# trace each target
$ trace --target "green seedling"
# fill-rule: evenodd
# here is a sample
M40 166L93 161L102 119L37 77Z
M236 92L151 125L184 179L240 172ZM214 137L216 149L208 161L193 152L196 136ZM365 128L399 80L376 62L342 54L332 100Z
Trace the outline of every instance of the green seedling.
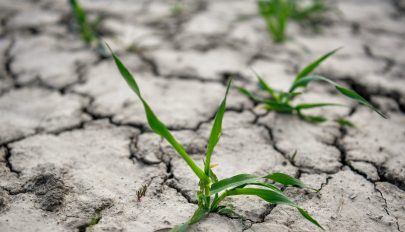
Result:
M300 22L304 22L312 20L312 16L323 12L327 9L324 0L313 0L309 5L303 6L302 5L300 0L258 0L258 6L260 14L266 22L267 28L269 32L272 36L274 41L278 43L284 42L287 38L286 33L286 28L289 20L291 19Z
M81 36L83 41L88 45L96 49L99 54L103 57L107 57L108 52L100 38L98 31L103 18L98 16L94 22L90 22L85 11L80 5L77 0L69 0L70 6L74 16L75 21L77 24Z
M170 10L170 14L175 17L178 16L182 15L184 12L185 8L183 3L178 1L177 1L171 5Z
M298 96L302 94L302 90L306 87L313 81L321 81L334 86L336 90L345 96L359 103L368 107L376 112L383 117L387 118L384 114L377 109L364 98L355 91L348 89L325 77L311 74L319 65L340 49L336 49L322 56L308 65L299 72L295 78L288 91L282 91L274 89L270 86L256 73L260 87L270 95L268 98L262 98L242 87L239 88L240 92L247 96L256 102L262 104L264 108L270 111L274 111L284 113L292 113L296 114L303 119L315 123L319 123L328 120L322 116L311 116L303 114L303 110L329 106L341 106L340 104L325 102L292 104L292 101ZM335 121L341 125L346 126L354 126L351 122L345 119L336 119Z
M219 180L212 169L211 159L215 146L219 141L222 129L222 122L225 112L227 96L231 85L231 81L229 81L226 89L225 96L220 105L216 114L208 142L203 167L198 166L192 158L166 127L164 123L158 118L142 95L139 87L135 79L118 57L111 51L115 63L120 73L130 87L137 96L143 105L148 123L152 130L157 134L163 137L184 160L198 178L199 180L199 191L197 192L198 208L190 219L184 223L171 230L177 232L186 231L189 226L203 219L210 213L215 213L230 214L234 209L220 204L224 199L231 196L246 195L257 196L270 203L287 205L296 208L303 217L320 228L322 228L320 224L306 211L289 198L276 186L264 181L269 180L287 186L292 186L302 188L310 188L299 180L282 173L275 173L263 176L259 176L250 174L241 174L225 179Z

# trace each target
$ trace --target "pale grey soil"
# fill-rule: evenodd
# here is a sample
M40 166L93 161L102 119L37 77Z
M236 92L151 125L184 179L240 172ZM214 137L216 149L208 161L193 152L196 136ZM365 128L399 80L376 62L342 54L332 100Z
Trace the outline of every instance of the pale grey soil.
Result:
M311 112L333 118L347 117L356 124L356 128L344 128L332 122L316 125L305 122L294 116L266 112L232 89L229 98L222 136L212 160L219 165L214 169L221 179L240 173L264 174L279 171L290 174L321 190L317 193L289 188L283 190L312 214L329 231L405 231L405 0L348 0L330 1L331 10L326 13L317 30L291 23L288 29L289 40L284 45L275 45L268 34L253 0L203 0L187 1L183 12L176 16L171 15L171 2L144 0L80 0L92 19L102 13L105 17L102 26L104 37L136 76L143 93L155 111L201 165L215 111L224 93L226 80L234 76L234 85L257 91L256 80L249 67L255 68L274 87L285 90L299 68L324 53L338 47L345 47L319 68L318 72L358 91L390 117L387 121L375 113L340 96L331 87L316 83L297 101L332 101L350 105L345 108L327 108ZM181 158L160 138L149 130L139 101L122 80L111 59L101 59L95 50L86 46L72 30L70 13L67 1L41 0L36 1L0 0L0 232L30 231L164 231L187 220L196 208L197 180ZM316 227L306 221L292 208L271 205L253 197L236 197L226 200L247 220L243 221L213 214L190 229L193 231L318 231ZM136 192L146 184L147 194L138 201Z

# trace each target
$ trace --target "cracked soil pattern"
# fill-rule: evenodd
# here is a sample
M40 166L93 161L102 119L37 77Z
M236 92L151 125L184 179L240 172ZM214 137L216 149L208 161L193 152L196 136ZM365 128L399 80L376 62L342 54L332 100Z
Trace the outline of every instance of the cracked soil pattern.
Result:
M345 47L316 70L321 74L356 90L390 117L386 121L370 110L348 101L327 85L313 84L297 102L334 102L346 104L350 107L317 109L310 112L331 117L347 117L355 124L356 128L345 128L331 122L318 125L310 124L290 115L267 113L233 89L229 95L222 136L213 156L217 177L224 178L241 173L267 174L273 172L286 172L321 190L317 193L285 187L284 192L307 210L329 231L405 231L405 0L345 0L327 1L331 9L325 13L316 30L291 22L288 28L289 41L281 45L273 43L260 16L254 0L206 0L184 1L183 10L175 14L171 11L174 1L153 0L79 0L90 16L104 15L101 27L103 37L119 55L136 77L144 95L159 116L197 162L202 165L206 143L217 106L223 95L227 79L234 76L234 85L257 91L256 80L249 68L254 68L275 88L286 89L299 68L321 55L337 47ZM124 231L163 232L187 220L197 207L195 196L198 182L193 173L171 147L148 128L142 107L120 76L111 59L101 59L95 50L87 47L73 30L72 17L67 1L39 0L0 0L0 232L67 231ZM244 221L214 214L191 227L189 231L279 231L318 231L316 227L305 220L294 209L268 204L255 197L231 197L224 202L234 205L238 213L245 217ZM148 186L145 195L138 200L136 192L143 186Z

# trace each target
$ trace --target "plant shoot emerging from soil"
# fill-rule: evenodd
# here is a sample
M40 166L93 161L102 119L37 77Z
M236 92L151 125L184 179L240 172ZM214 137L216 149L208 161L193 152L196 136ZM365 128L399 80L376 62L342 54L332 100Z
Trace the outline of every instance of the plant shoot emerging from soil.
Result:
M258 6L260 15L262 16L266 23L267 29L272 36L274 41L278 43L284 42L287 38L286 33L287 24L290 19L303 23L308 22L316 22L318 19L314 16L316 16L323 12L327 9L324 0L313 0L309 5L303 6L302 1L300 0L258 0Z
M336 49L322 56L308 65L299 72L295 78L288 91L282 91L274 89L270 86L256 73L256 77L258 78L260 88L269 94L269 98L263 98L256 95L242 87L239 88L240 92L247 96L256 102L263 104L266 110L284 113L294 113L303 119L315 123L319 123L328 120L324 117L320 116L312 116L303 114L304 110L309 109L330 106L341 106L340 104L324 102L308 103L304 103L293 105L292 101L298 96L303 93L298 90L306 88L312 81L321 81L333 85L338 92L347 97L357 102L370 108L386 119L387 117L372 105L364 98L355 91L348 89L325 77L311 74L320 64L340 49ZM354 125L347 120L339 118L335 120L338 124L346 126L352 126Z
M69 0L70 5L74 18L83 41L88 45L96 49L100 56L107 57L108 55L107 48L106 50L105 45L101 40L99 34L99 28L103 18L100 15L95 21L91 22L89 20L86 11L81 7L77 0Z
M231 85L231 81L229 81L226 89L225 96L220 105L216 114L208 142L204 162L204 167L199 167L184 148L175 138L167 128L164 123L160 121L142 95L138 85L132 75L116 55L111 51L113 57L119 71L129 86L137 96L143 105L149 126L157 134L163 137L184 160L198 178L199 180L199 191L197 192L198 208L190 219L184 223L173 228L172 231L186 231L189 226L205 218L210 213L229 214L236 215L231 207L220 204L225 198L240 195L250 195L259 197L272 204L284 204L296 208L303 217L320 228L322 228L320 224L306 211L285 195L279 188L272 184L265 182L266 179L287 186L292 186L302 188L312 189L297 179L282 173L276 173L260 176L249 174L240 174L225 179L219 180L212 169L211 159L215 146L219 141L222 129L222 122L225 112L227 96Z

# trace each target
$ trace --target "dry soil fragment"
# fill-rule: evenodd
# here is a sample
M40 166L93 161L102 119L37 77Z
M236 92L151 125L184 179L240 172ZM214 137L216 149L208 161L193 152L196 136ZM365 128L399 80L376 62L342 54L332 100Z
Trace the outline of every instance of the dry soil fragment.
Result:
M194 128L201 122L205 121L213 116L223 96L225 89L222 85L215 83L208 83L202 84L197 81L172 79L168 80L154 77L149 74L134 74L141 89L144 97L150 104L154 111L165 124L172 128ZM129 88L116 69L115 64L109 62L105 62L92 68L88 75L88 80L84 85L76 86L75 91L89 94L95 98L90 108L91 111L99 115L109 115L113 116L113 121L123 123L142 124L146 126L146 120L144 114L144 109L134 93Z
M21 88L21 89L10 91L0 97L0 144L1 144L33 134L37 132L48 131L46 132L58 131L76 126L88 118L81 110L87 102L86 100L81 97L74 95L62 95L57 92L53 92L45 89L37 88Z
M85 63L92 63L97 56L89 50L82 49L77 51L72 51L63 46L72 46L64 44L71 44L67 41L61 45L57 39L49 36L41 35L42 36L18 39L14 45L11 52L13 59L11 66L12 71L16 74L18 83L23 84L32 81L38 78L46 84L57 88L61 88L78 81L78 76L76 72L77 65L82 65Z
M405 183L405 162L404 155L405 145L403 141L405 141L405 121L402 115L395 113L390 113L390 119L386 120L382 118L377 114L367 109L361 109L353 115L351 119L357 127L357 129L351 129L348 134L344 139L343 144L346 150L347 156L347 160L362 161L372 162L377 167L384 177L388 179L392 183L404 189Z
M271 128L274 139L275 146L282 152L292 158L293 154L296 152L293 162L298 166L303 168L319 170L327 172L336 172L341 167L340 158L340 151L333 145L336 137L340 134L338 126L326 124L324 125L319 125L306 122L295 115L290 115L275 113L271 113L260 119L259 123L267 126Z
M333 177L323 187L320 193L313 193L302 195L304 190L297 190L287 191L289 195L296 199L298 204L309 211L327 231L371 231L375 232L390 231L397 231L396 220L392 215L388 215L385 209L385 202L378 191L376 191L373 183L369 182L361 176L347 169L330 176ZM306 221L296 210L289 207L277 206L270 215L266 217L266 221L288 226L289 231L312 231L316 230L315 226ZM306 183L311 184L311 175L304 175L302 179Z

